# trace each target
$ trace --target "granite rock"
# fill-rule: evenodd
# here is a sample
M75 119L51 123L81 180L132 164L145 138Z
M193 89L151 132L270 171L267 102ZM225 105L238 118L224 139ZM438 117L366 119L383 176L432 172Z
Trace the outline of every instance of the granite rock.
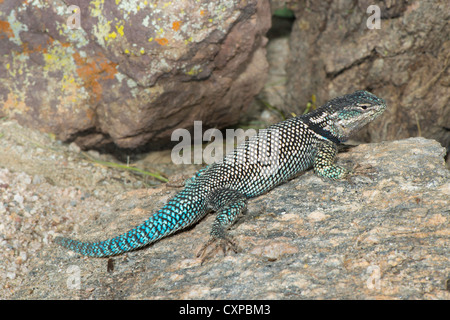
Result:
M82 200L83 188L71 196L77 201L77 208L69 206L54 216L54 222L38 233L42 242L37 253L28 255L28 272L26 276L6 281L12 297L36 299L444 299L450 299L448 288L450 243L450 172L444 165L445 149L435 141L421 138L411 138L404 140L360 145L338 155L337 163L350 168L359 165L360 174L352 176L348 181L331 181L320 178L309 171L260 197L249 201L248 212L229 230L241 249L238 254L230 253L225 257L220 253L202 264L196 253L207 239L215 215L210 215L194 227L169 237L143 249L108 259L85 258L52 244L50 239L57 233L92 240L113 236L138 224L162 206L177 190L164 187L157 189L143 189L95 198L95 208L89 199ZM35 193L37 207L42 200L42 190ZM60 194L57 204L68 196L64 192L54 191ZM34 186L29 184L22 193L27 195ZM16 183L7 181L10 193ZM42 224L35 221L36 228ZM11 239L6 242L16 245ZM12 226L19 227L17 221Z

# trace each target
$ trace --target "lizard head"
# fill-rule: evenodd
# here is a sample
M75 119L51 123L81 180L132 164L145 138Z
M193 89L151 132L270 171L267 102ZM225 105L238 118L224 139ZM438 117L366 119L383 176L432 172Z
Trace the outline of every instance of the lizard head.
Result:
M345 141L352 135L360 129L383 113L386 108L386 102L382 99L369 92L362 90L336 98L329 101L322 107L324 112L328 113L326 123L323 129L327 131L334 136L341 142Z

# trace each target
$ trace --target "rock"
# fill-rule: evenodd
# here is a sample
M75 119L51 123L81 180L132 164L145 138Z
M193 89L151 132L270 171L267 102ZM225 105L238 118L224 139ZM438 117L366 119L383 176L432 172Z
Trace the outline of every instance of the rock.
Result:
M135 148L151 141L153 146L169 141L173 130L177 128L192 128L194 120L202 120L211 127L223 127L236 123L242 110L246 108L264 84L267 71L264 35L270 26L270 7L267 0L236 1L230 0L217 2L205 1L138 2L125 0L111 1L94 1L81 0L70 2L80 8L70 7L62 1L28 2L18 5L8 1L0 2L0 117L7 116L23 124L55 134L59 139L73 141L83 148L97 147L112 142L123 148Z
M450 299L450 294L446 288L450 271L449 215L450 199L450 171L444 167L445 149L435 141L421 138L411 138L406 140L360 145L338 155L337 162L349 168L356 164L372 169L359 176L353 176L347 181L331 181L320 178L309 171L258 198L249 201L248 212L229 230L242 250L238 254L218 255L202 264L195 254L203 242L207 241L214 216L210 215L192 228L160 241L146 248L113 258L114 271L108 272L108 259L81 258L47 241L36 254L26 254L30 272L24 277L17 274L7 284L14 299L178 299L182 298L205 299ZM77 218L54 227L59 232L90 240L116 235L145 219L178 190L171 189L169 195L164 187L160 189L137 190L96 200L106 204L97 203L94 208L79 199ZM80 287L74 288L72 283L78 283ZM73 224L78 231L73 235Z
M320 7L314 2L287 1L287 6L294 11L296 18L290 38L291 56L287 67L288 79L286 99L289 103L283 108L289 112L294 111L298 114L302 113L307 103L315 94L318 106L335 96L361 89L366 89L385 99L389 107L383 121L373 123L361 132L357 139L372 142L402 139L412 136L422 136L437 140L450 151L450 116L449 99L450 31L448 21L450 17L450 3L446 1L330 1L322 1ZM380 29L368 29L367 24L371 25L374 11L367 12L369 5L378 5L380 9Z

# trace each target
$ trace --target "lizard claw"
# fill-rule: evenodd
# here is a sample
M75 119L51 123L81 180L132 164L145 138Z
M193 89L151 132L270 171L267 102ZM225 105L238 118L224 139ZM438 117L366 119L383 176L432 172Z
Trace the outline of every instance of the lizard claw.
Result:
M351 173L353 175L363 175L369 177L377 172L376 168L369 164L361 165L362 164L357 164L352 168Z
M367 180L373 181L374 180L374 176L377 172L376 168L370 165L369 164L365 165L356 164L349 173L347 177L346 177L349 182L354 183L359 180L366 181L367 183Z
M233 240L227 237L221 238L211 237L202 247L197 253L197 257L202 259L201 264L213 256L215 252L221 249L225 257L230 248L234 253L238 253L239 249ZM214 247L209 251L208 249L214 242Z

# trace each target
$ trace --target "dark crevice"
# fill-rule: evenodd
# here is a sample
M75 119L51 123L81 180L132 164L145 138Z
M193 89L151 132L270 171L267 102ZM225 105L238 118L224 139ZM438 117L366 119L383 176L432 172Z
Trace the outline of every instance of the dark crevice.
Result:
M345 67L335 72L327 73L326 72L326 76L329 80L333 80L340 75L346 71L351 69L364 63L373 61L377 58L378 54L375 48L374 48L370 54L360 59L356 60L348 66Z
M272 16L272 26L269 30L266 35L269 40L269 41L273 39L284 37L288 37L291 33L295 18L285 18L274 16Z

